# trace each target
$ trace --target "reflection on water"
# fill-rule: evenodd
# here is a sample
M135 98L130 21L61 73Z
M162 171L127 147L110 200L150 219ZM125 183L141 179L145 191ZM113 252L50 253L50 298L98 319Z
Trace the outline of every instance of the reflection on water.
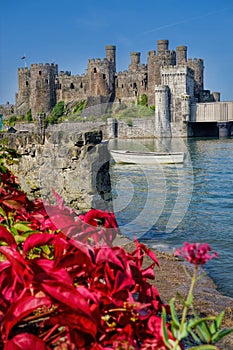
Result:
M140 165L122 165L116 164L111 166L111 176L114 199L114 209L121 232L131 238L135 236L153 246L159 247L164 250L169 249L174 249L185 241L194 242L208 242L212 248L218 251L220 257L211 261L207 264L208 271L222 291L226 294L233 296L233 278L232 274L233 260L232 244L233 240L233 152L233 139L193 139L189 140L177 139L161 140L146 140L115 140L110 143L110 149L125 149L143 151L147 150L154 151L184 151L187 155L184 165L179 166L171 165L144 166Z

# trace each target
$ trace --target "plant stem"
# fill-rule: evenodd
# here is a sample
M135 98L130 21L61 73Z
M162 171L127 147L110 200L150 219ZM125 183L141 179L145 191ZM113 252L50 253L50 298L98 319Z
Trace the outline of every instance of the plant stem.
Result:
M195 265L192 279L188 295L186 301L183 311L182 317L181 324L180 328L183 330L183 328L186 318L188 309L190 305L189 306L189 301L193 294L194 285L195 285L197 278L197 273L198 267L199 266Z
M186 299L182 314L182 317L179 330L180 337L184 331L184 327L186 320L187 313L190 306L191 306L192 302L190 304L190 300L192 300L193 292L195 283L196 283L197 279L198 265L194 265L193 275L192 278L190 287L187 298ZM176 350L179 343L181 339L177 339L174 345L174 350Z

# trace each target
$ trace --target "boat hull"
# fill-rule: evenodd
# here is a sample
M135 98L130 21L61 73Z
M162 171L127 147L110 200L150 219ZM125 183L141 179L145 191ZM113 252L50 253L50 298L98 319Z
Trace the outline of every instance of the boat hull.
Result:
M129 151L111 150L111 155L114 160L116 163L139 164L176 164L183 163L184 161L184 153L180 152L169 153L147 152L133 152Z

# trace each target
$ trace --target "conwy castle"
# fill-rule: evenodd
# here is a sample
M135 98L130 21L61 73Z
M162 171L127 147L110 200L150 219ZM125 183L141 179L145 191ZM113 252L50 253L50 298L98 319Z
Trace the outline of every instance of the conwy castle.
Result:
M226 136L230 134L233 117L233 102L220 102L220 93L204 90L204 59L197 58L191 59L187 57L187 46L179 46L174 50L169 50L169 40L157 40L157 51L149 51L146 65L140 62L140 52L131 52L128 70L117 72L116 67L116 47L112 45L106 46L106 57L102 59L89 59L87 69L83 75L73 75L68 71L58 71L58 65L54 63L50 64L31 64L30 68L18 68L18 91L16 95L15 112L19 115L26 114L30 109L34 119L38 113L49 114L57 102L63 101L67 104L71 101L86 100L91 104L113 102L130 104L137 101L140 96L146 94L148 98L148 105L155 105L155 118L154 123L155 135L166 136L174 136L178 134L184 136L199 136L199 130L205 130L211 134L211 130L218 130L221 135Z

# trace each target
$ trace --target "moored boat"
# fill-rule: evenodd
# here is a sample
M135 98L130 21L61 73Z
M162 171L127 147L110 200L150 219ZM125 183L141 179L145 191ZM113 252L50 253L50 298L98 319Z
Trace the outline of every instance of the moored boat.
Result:
M182 152L168 152L170 153L162 152L140 152L124 150L111 150L111 155L115 162L118 163L125 163L146 164L172 164L183 163L185 154Z

